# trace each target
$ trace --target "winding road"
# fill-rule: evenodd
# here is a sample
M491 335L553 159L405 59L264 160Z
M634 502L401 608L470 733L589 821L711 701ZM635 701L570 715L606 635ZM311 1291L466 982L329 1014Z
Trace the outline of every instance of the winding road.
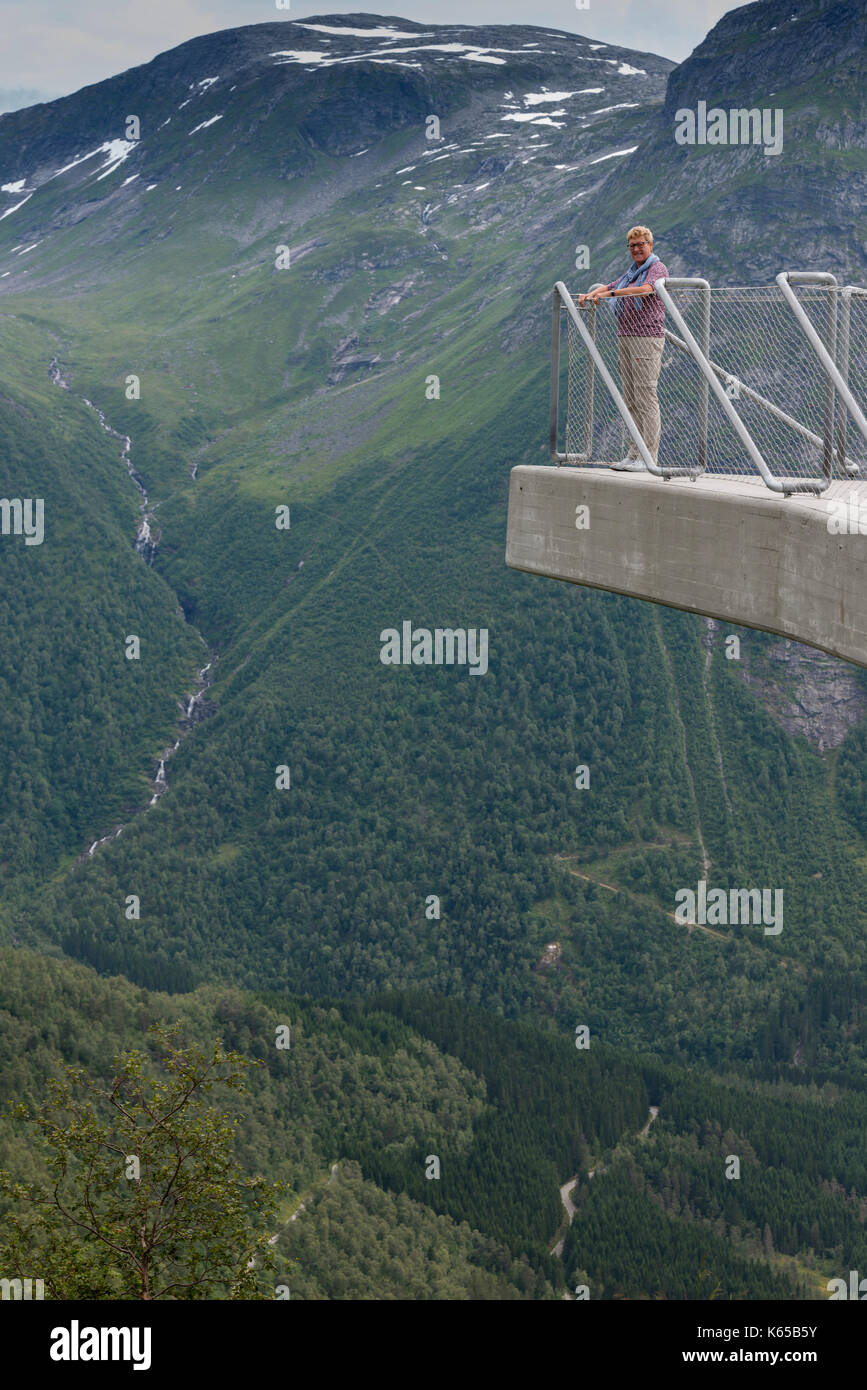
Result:
M568 1180L560 1188L560 1198L566 1214L566 1224L570 1227L576 1213L576 1209L571 1199L571 1195L579 1180L577 1175ZM644 1126L635 1137L640 1138L646 1137L652 1124L659 1114L659 1106L650 1106L648 1119ZM565 1241L565 1231L559 1237L549 1253L558 1257L562 1255ZM588 1171L588 1178L592 1179L599 1169L595 1167Z

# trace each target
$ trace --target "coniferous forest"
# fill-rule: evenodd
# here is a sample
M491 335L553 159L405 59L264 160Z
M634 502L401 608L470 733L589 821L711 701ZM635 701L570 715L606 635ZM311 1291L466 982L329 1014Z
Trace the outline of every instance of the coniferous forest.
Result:
M161 1250L172 1299L825 1301L832 1281L867 1269L867 676L771 635L506 568L504 554L510 469L547 462L551 289L622 273L623 231L647 217L672 274L763 285L800 260L864 284L865 65L859 0L816 0L793 29L784 0L760 0L724 16L685 62L521 23L462 28L364 15L282 19L202 36L59 100L0 113L0 493L45 502L45 539L31 546L3 520L0 555L0 1279L50 1276L51 1297L138 1298L141 1278L108 1243L135 1177L104 1156L137 1157L114 1104L122 1084L165 1099L177 1070L231 1057L184 1121L210 1157L185 1195L212 1218L217 1264L198 1284L179 1278L201 1226ZM749 105L771 90L786 109L786 151L685 149L669 138L674 108L706 97L707 74ZM676 895L699 886L781 893L782 928L679 920ZM484 631L488 664L384 662L386 632ZM65 1230L50 1203L51 1182L85 1185L98 1151L103 1182L91 1227ZM47 1104L79 1086L94 1100L52 1131ZM855 298L852 381L867 368ZM398 63L369 44L410 43L418 57ZM181 1061L160 1049L156 1029L174 1030ZM238 1233L247 1224L259 1243L248 1261Z

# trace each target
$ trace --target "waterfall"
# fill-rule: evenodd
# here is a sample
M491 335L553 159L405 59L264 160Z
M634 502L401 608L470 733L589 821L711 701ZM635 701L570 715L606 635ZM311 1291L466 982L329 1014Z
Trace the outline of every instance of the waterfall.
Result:
M95 413L103 430L122 442L121 459L141 498L141 519L133 546L149 566L152 562L159 543L159 533L155 538L151 528L153 516L144 482L133 466L130 456L132 442L130 436L121 434L108 424L104 413L87 397L80 397L83 403ZM204 704L205 694L213 679L211 673L213 660L209 660L207 664L198 671L194 689L180 705L183 715L183 726L173 745L163 751L158 760L158 766L148 807L153 807L167 788L166 763L178 749L182 740L191 732L193 725L207 714ZM52 383L69 392L70 386L62 373L56 355L49 364L48 373ZM93 857L97 849L120 835L125 825L118 825L108 834L92 842L82 859ZM178 608L179 615L184 618L183 610Z
M83 397L79 397L87 407L95 413L104 431L122 442L121 459L141 498L140 510L142 517L134 542L134 547L147 564L151 565L159 543L159 536L154 538L150 524L153 519L153 513L149 508L149 499L144 483L131 462L130 453L132 442L130 436L123 435L107 423L105 415L90 399ZM48 372L50 379L64 390L70 390L69 384L63 376L56 355L49 365Z

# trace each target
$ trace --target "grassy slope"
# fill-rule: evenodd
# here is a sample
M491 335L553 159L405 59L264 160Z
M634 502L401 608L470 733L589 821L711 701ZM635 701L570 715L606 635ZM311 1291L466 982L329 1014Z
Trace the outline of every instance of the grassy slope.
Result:
M501 1004L591 1009L619 1037L658 1036L697 1055L748 1054L777 992L779 941L737 941L724 976L712 942L683 939L666 917L676 885L698 878L697 853L661 852L653 897L623 921L595 898L572 900L563 976L552 990L532 970L549 935L545 905L567 891L553 855L661 833L683 837L701 820L719 881L783 884L788 894L784 951L802 965L859 966L863 916L842 890L855 871L822 762L784 737L730 671L716 669L726 769L735 785L736 824L723 824L704 684L697 683L698 625L605 596L579 595L503 572L501 555L507 468L540 456L545 414L547 291L578 228L604 266L619 227L653 190L657 234L675 233L701 193L710 212L726 195L693 154L666 191L633 160L571 212L554 199L539 214L514 176L472 212L443 207L432 230L421 230L418 198L388 185L361 207L352 164L318 157L288 189L282 218L291 242L324 239L285 272L272 267L279 220L255 236L253 210L265 207L274 187L256 168L274 158L276 127L237 168L238 195L228 203L216 184L158 184L133 242L128 218L114 245L102 221L105 285L8 297L8 307L57 335L72 376L134 440L135 458L157 500L165 536L157 566L219 653L216 714L177 754L171 792L155 812L65 885L62 939L68 949L155 983L148 962L176 962L185 982L210 972L320 991L422 981ZM378 661L379 631L400 621L489 627L492 671L482 682L448 671L386 671ZM390 361L326 390L324 381L336 342L351 330ZM444 930L418 944L415 906L436 885L451 906ZM147 924L132 946L116 913L130 884L147 884ZM607 117L585 157L650 126L649 112ZM662 638L665 634L679 683L697 806L691 804ZM75 226L52 236L58 267L82 265L84 232ZM418 137L389 136L377 171L421 157ZM410 272L419 278L405 299L380 317L371 296ZM33 940L57 943L60 914L51 901L28 924ZM569 778L578 756L594 760L594 794L581 805ZM291 762L297 794L275 806L272 770ZM425 171L426 199L444 196L455 174ZM274 530L273 507L292 505L292 531ZM122 397L127 372L142 376L142 401ZM441 400L423 398L428 374L440 376ZM631 977L639 949L653 987ZM230 155L217 124L213 158Z
M44 499L45 535L42 545L25 546L23 537L5 536L0 543L3 627L0 657L4 757L2 773L3 873L7 894L17 885L27 891L73 859L116 820L146 803L158 753L175 734L178 697L192 686L200 643L177 613L177 600L168 585L136 556L130 544L138 526L136 495L120 458L120 444L101 431L94 416L49 382L47 367L52 344L41 329L23 318L0 318L0 339L6 367L0 405L0 448L3 454L5 496ZM124 642L130 632L141 637L141 660L127 661Z

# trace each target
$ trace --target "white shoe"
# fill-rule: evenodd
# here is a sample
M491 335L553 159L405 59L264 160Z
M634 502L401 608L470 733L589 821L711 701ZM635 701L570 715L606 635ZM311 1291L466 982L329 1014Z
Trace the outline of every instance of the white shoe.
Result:
M639 458L633 458L628 456L621 461L611 464L612 469L620 471L632 471L636 472L643 471L648 471L644 462Z

